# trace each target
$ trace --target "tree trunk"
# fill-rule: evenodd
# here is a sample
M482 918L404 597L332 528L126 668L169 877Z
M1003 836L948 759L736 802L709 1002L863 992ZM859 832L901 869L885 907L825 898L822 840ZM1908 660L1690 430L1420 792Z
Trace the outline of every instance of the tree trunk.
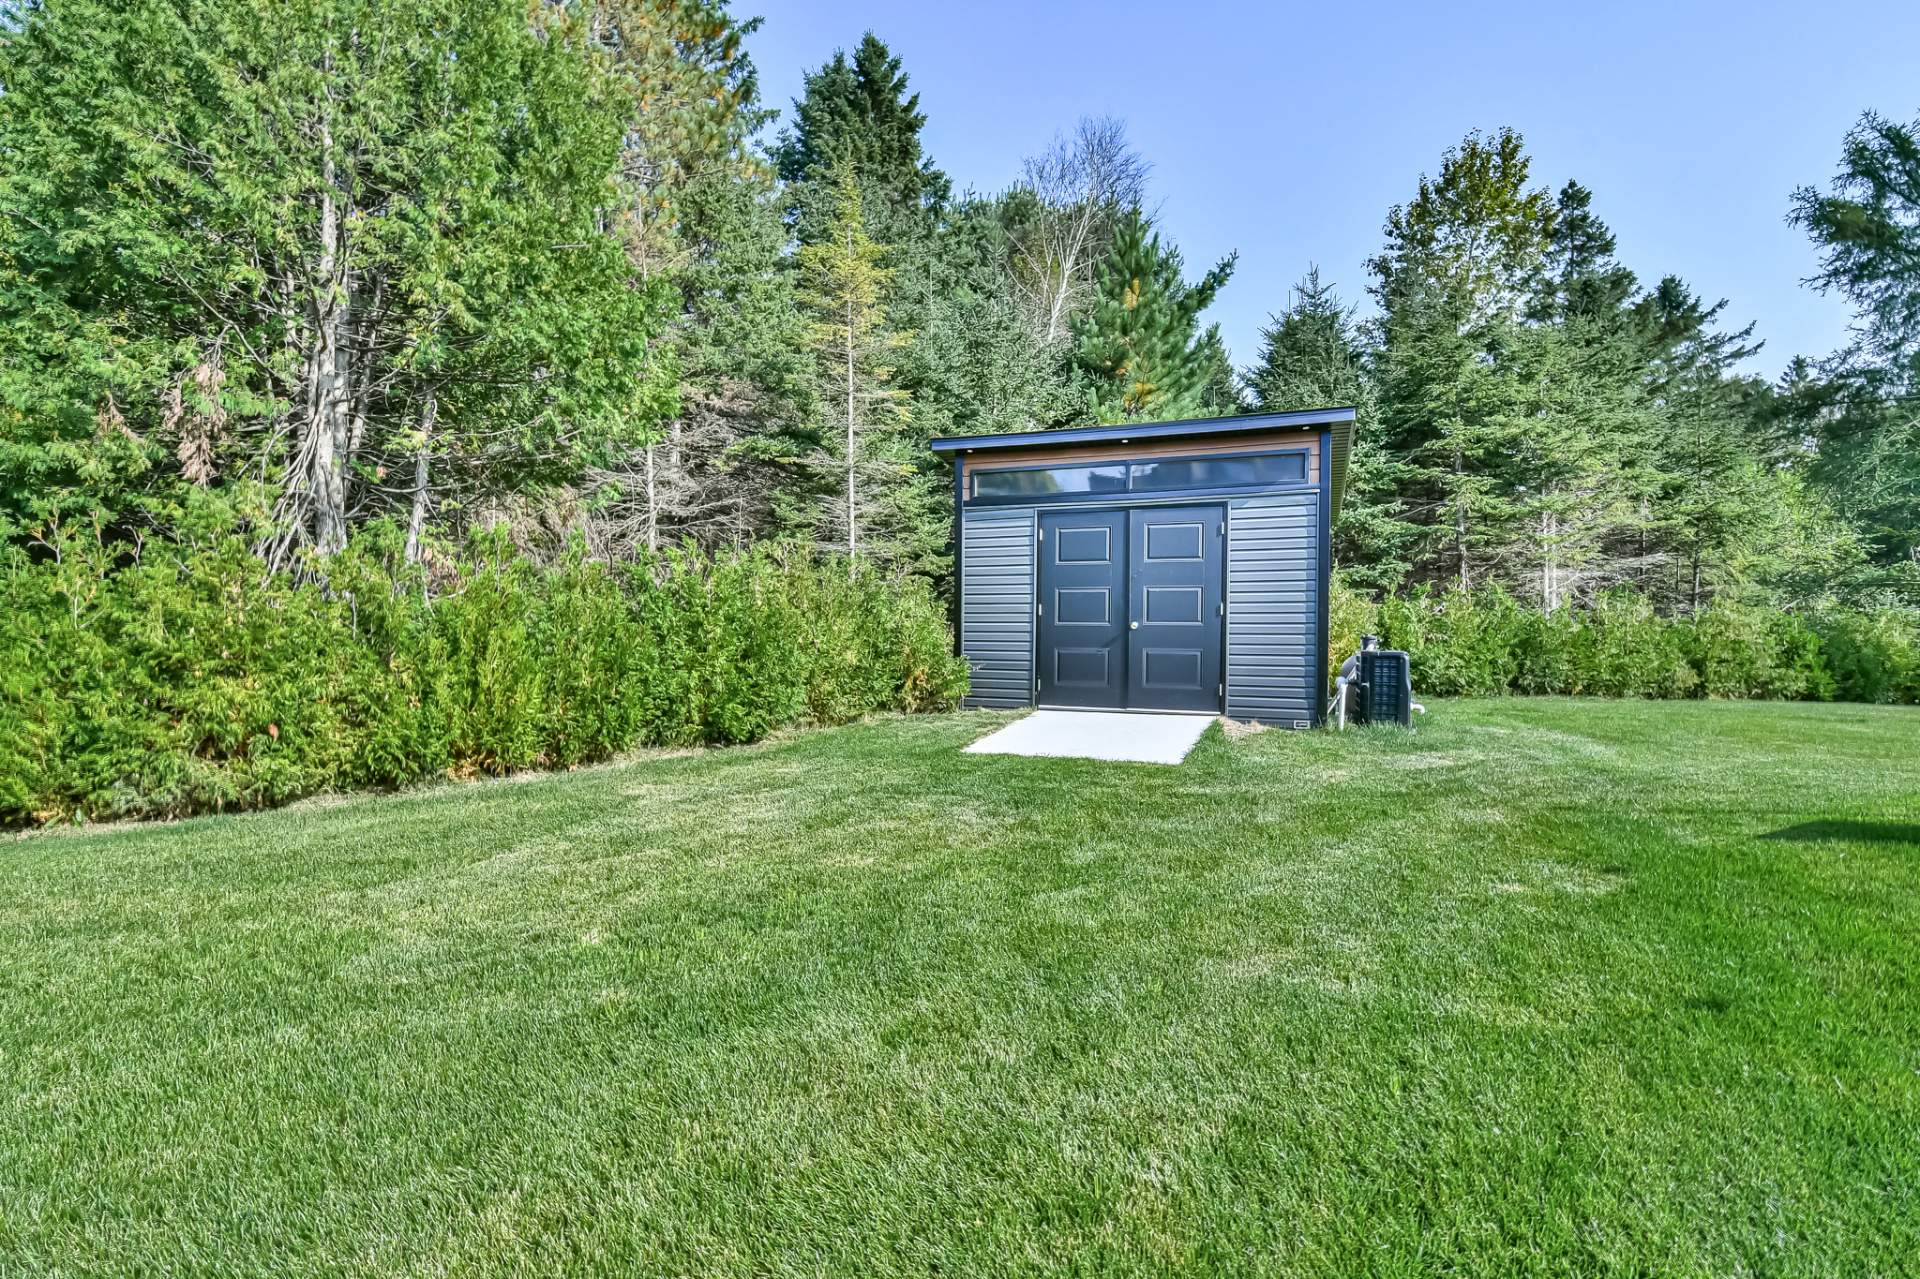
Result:
M421 424L421 439L415 454L414 482L408 532L405 547L406 563L418 563L421 557L424 531L429 514L429 448L437 416L437 396L430 392L427 396L422 409Z
M363 446L368 422L368 412L372 391L374 362L370 353L374 344L373 326L378 323L383 303L384 276L375 278L370 303L357 309L355 343L360 365L356 379L346 461L350 465L358 456Z
M1456 549L1458 560L1459 585L1462 590L1470 589L1471 583L1468 562L1467 538L1468 534L1468 520L1464 479L1464 457L1460 450L1456 449L1453 457L1456 486L1455 503L1456 512L1455 525Z
M323 116L321 131L323 164L320 218L320 255L310 303L315 332L308 362L309 414L307 425L308 455L307 491L312 505L312 535L316 549L325 556L346 547L346 481L351 425L350 396L351 356L342 342L348 316L344 284L343 211L337 198L337 176L330 120Z
M645 474L646 508L645 532L646 546L650 553L658 550L658 500L656 474L656 444L649 443L645 449Z
M855 326L853 303L849 300L847 308L846 347L845 353L847 374L846 397L846 464L847 548L851 558L857 553L856 521L856 416Z
M1543 512L1541 519L1542 563L1541 575L1543 612L1550 613L1554 610L1556 602L1556 589L1552 542L1554 530L1554 520L1551 512Z

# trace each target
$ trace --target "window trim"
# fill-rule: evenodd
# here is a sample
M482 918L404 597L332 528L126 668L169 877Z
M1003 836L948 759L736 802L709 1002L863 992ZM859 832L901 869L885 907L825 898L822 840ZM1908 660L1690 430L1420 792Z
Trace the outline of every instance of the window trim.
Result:
M970 493L966 501L992 504L1025 504L1086 498L1106 498L1125 497L1131 492L1132 464L1128 459L1104 459L1092 462L1066 461L1029 466L995 467L969 471ZM1023 474L1070 470L1091 470L1116 468L1121 472L1122 486L1111 490L1064 491L1049 493L1003 494L979 495L979 476L989 473L1008 473Z
M1026 466L968 468L963 489L963 506L1032 506L1085 502L1124 503L1135 500L1156 500L1170 495L1255 493L1313 486L1310 449L1295 447L1238 451L1230 453L1202 453L1092 459L1084 461L1066 459ZM1142 489L1133 488L1134 467L1151 463L1221 461L1291 455L1302 458L1302 479L1239 485L1211 485ZM1119 465L1126 468L1126 488L1102 492L1076 492L1003 496L978 494L980 474L996 471L1037 471Z

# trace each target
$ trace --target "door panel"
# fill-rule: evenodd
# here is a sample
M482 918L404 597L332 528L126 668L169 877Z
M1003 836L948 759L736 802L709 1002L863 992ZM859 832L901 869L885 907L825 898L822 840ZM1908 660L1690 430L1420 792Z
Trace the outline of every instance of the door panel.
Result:
M1131 622L1138 623L1128 631L1128 670L1126 704L1131 709L1214 711L1220 710L1224 509L1219 507L1139 508L1129 512Z
M1039 584L1041 612L1039 631L1039 700L1044 704L1118 708L1124 705L1126 686L1126 513L1119 511L1070 512L1043 512Z

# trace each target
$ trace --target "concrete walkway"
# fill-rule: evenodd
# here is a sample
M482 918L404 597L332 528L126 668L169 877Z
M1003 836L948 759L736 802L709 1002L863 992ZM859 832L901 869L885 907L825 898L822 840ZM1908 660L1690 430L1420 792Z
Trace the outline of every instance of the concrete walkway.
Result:
M1204 715L1104 712L1094 711L1039 710L963 748L967 753L1079 758L1174 765L1181 763L1214 719Z

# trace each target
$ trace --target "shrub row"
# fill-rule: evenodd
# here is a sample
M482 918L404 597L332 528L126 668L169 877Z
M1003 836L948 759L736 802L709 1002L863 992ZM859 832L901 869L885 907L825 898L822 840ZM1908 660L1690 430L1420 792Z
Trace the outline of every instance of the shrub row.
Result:
M1331 658L1335 665L1356 648L1362 632L1379 634L1385 647L1408 651L1416 689L1436 695L1562 694L1657 698L1708 697L1920 703L1920 617L1902 610L1832 611L1807 616L1720 602L1691 617L1662 617L1642 598L1628 590L1606 593L1589 606L1546 613L1522 605L1498 587L1437 592L1425 589L1373 603L1336 581L1330 604Z
M326 564L324 582L267 576L244 544L228 538L197 549L148 547L135 563L112 563L99 547L70 542L37 561L11 551L0 572L0 823L168 815L273 805L320 791L592 762L638 746L751 742L786 724L843 722L874 711L947 708L966 683L942 612L923 581L777 547L712 558L682 551L620 570L576 556L543 566L484 540L435 570L431 596L424 576L371 537Z

